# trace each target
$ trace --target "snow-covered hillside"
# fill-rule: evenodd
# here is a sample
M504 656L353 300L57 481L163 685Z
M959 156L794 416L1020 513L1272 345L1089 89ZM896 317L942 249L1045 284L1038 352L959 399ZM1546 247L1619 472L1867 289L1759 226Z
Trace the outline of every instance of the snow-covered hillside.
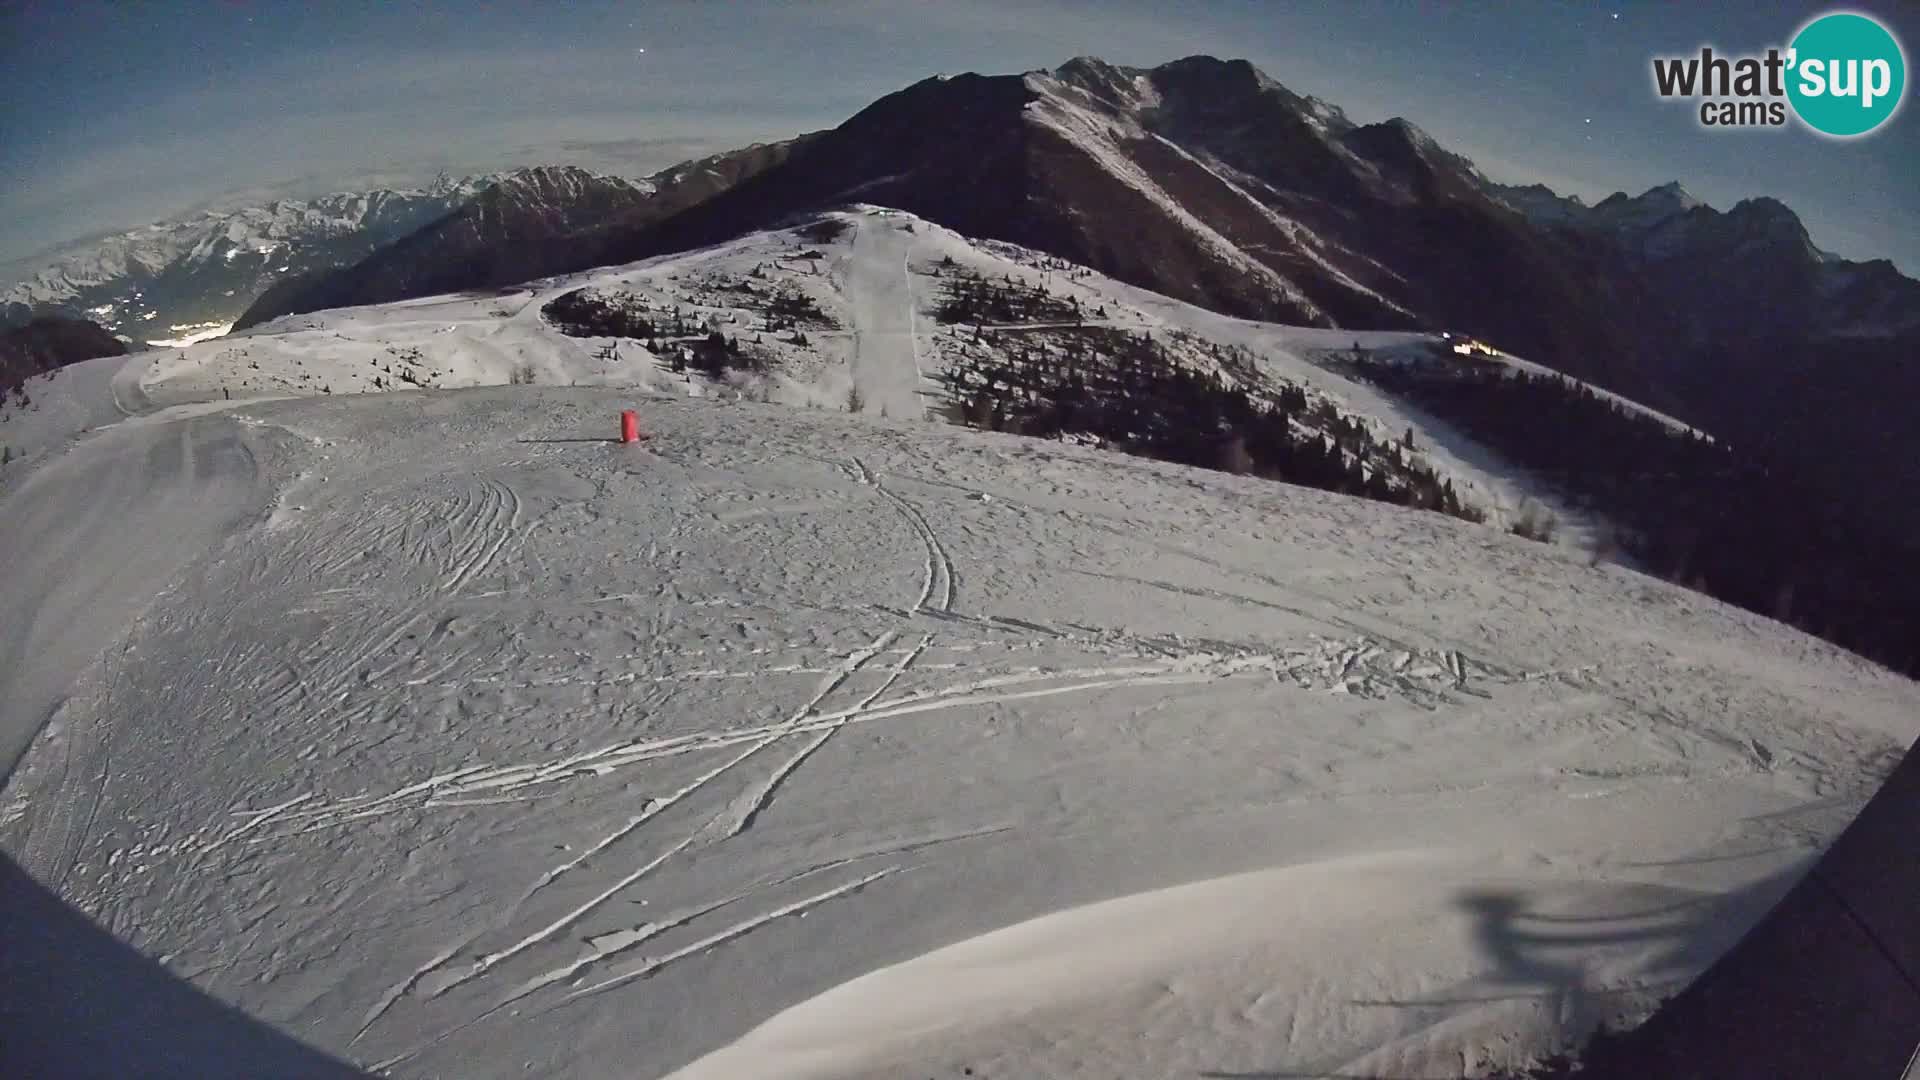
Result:
M541 385L610 385L692 396L740 397L845 410L855 388L865 411L895 418L943 415L949 405L940 377L968 359L1045 347L1044 337L1096 328L1151 336L1193 370L1221 372L1221 349L1247 357L1263 379L1296 384L1389 441L1412 429L1419 435L1411 458L1453 482L1463 500L1503 524L1531 500L1552 508L1563 524L1559 542L1586 547L1604 527L1558 501L1525 473L1445 425L1378 390L1329 357L1353 352L1383 363L1428 352L1432 337L1412 333L1315 330L1229 318L1122 283L1011 244L975 241L901 212L868 207L784 231L753 234L710 249L498 291L292 316L229 337L139 357L141 386L159 404L231 398L495 385L522 379ZM937 320L942 291L962 277L1044 290L1052 301L1080 305L1072 320L980 327ZM678 336L663 329L654 339L567 336L542 311L552 300L581 290L616 299L664 327L680 323ZM714 331L765 362L768 372L717 382L670 368ZM39 448L44 436L22 436L16 409L0 434L19 454ZM796 302L819 315L794 326L779 313ZM1542 370L1507 357L1519 370Z
M48 888L190 984L329 1053L393 1076L876 1076L1459 1075L1522 1059L1669 990L1726 947L1847 817L1920 726L1920 689L1794 631L1626 571L1450 519L1261 481L921 421L649 394L637 388L539 386L181 406L115 425L33 463L0 499L0 545L35 554L34 572L0 579L0 630L15 662L0 666L7 730L47 726L0 796L0 847ZM98 1072L125 1071L154 1035L133 1029L82 1044L37 1028L16 1054L88 1045ZM246 343L267 360L377 317L363 311ZM468 326L436 361L452 382L500 363ZM394 333L458 322L443 303L380 313ZM605 438L623 406L639 407L650 441L625 447ZM148 393L181 397L198 369L149 372Z
M1424 336L1297 329L1216 316L1011 245L974 242L905 214L869 207L702 251L500 291L290 317L225 340L87 362L30 383L33 405L0 413L0 543L25 570L0 579L0 763L22 757L0 796L0 848L39 882L189 983L337 1057L393 1075L857 1076L1473 1075L1535 1055L1645 1006L1710 961L1781 892L1920 730L1920 689L1788 628L1581 555L1440 516L1076 446L950 427L943 375L988 355L1047 352L1068 329L1150 337L1195 371L1287 381L1391 436L1412 426L1422 459L1493 508L1533 492L1525 475L1362 382L1342 357L1389 365L1432 355ZM130 1068L143 1037L99 1019L99 1040L26 1043L65 1072ZM1033 306L1011 325L947 320L955 291L997 282ZM570 336L546 311L568 296L647 329L644 337ZM716 336L766 370L717 380L676 368ZM648 442L610 442L622 407L638 407Z

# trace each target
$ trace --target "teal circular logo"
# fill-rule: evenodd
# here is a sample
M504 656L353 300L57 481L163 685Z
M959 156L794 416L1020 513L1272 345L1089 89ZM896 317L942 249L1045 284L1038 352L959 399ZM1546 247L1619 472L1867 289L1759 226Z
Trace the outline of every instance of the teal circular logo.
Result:
M1904 98L1906 66L1902 47L1889 30L1868 16L1841 11L1816 18L1804 26L1790 43L1787 94L1795 113L1811 128L1826 135L1845 138L1863 135L1881 126L1895 114Z

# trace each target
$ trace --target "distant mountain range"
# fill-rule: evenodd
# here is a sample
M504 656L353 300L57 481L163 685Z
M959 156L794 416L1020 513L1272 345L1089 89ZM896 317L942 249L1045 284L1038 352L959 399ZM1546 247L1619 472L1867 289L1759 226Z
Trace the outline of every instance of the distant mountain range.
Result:
M1889 260L1853 261L1819 250L1792 209L1771 198L1748 199L1723 213L1698 201L1678 183L1668 183L1633 198L1619 192L1589 208L1577 197L1560 197L1544 187L1490 187L1490 192L1545 230L1602 241L1624 264L1612 272L1641 278L1659 301L1659 315L1674 320L1682 348L1698 348L1743 337L1777 340L1780 336L1830 338L1889 337L1920 330L1920 282L1901 275ZM1727 303L1730 276L1737 275L1740 302Z
M112 330L233 318L242 327L305 311L506 285L705 245L853 201L896 207L973 236L1018 242L1164 294L1229 314L1319 327L1453 329L1635 398L1738 442L1806 441L1815 467L1858 486L1862 458L1884 462L1884 480L1920 488L1920 428L1888 404L1913 402L1920 338L1920 285L1883 260L1856 262L1820 252L1790 208L1765 197L1717 211L1672 184L1590 205L1543 188L1499 185L1405 119L1359 126L1332 104L1294 93L1246 62L1192 57L1144 70L1079 57L1053 71L930 78L881 99L833 129L689 163L636 182L555 166L459 183L444 191L363 195L333 211L283 203L266 220L316 220L322 241L294 241L289 230L210 222L152 255L98 257L19 287L38 306L90 309Z
M237 328L245 328L281 315L516 283L560 271L562 262L577 262L602 231L640 228L699 203L739 181L782 161L792 142L754 146L673 167L645 180L631 181L562 165L524 169L499 177L455 209L346 268L323 267L277 282L237 317Z
M1583 207L1574 199L1527 203L1405 120L1355 126L1335 106L1290 92L1245 62L1198 57L1144 71L1080 58L1053 72L928 80L886 98L792 152L788 160L678 215L578 252L580 258L615 262L713 242L809 209L854 199L905 209L967 233L1022 243L1217 311L1307 325L1457 329L1659 406L1706 419L1698 388L1674 379L1675 362L1713 345L1909 335L1920 312L1920 286L1885 262L1855 263L1818 253L1791 212L1773 200L1752 200L1724 213L1696 204L1675 186Z
M523 169L501 177L424 226L371 253L342 272L326 267L280 279L256 298L236 320L240 328L280 313L354 305L391 294L420 295L470 288L496 281L519 281L539 272L527 255L549 239L596 222L621 218L651 203L654 190L648 185L562 165Z
M1616 317L1634 332L1644 366L1624 389L1646 400L1660 402L1696 424L1778 460L1792 460L1809 478L1839 495L1876 505L1890 527L1920 535L1920 508L1910 499L1886 499L1886 492L1920 490L1920 284L1900 274L1889 260L1849 261L1817 249L1796 214L1774 198L1749 199L1722 213L1701 203L1675 183L1630 198L1618 193L1590 207L1540 188L1499 188L1495 194L1554 237L1596 247L1606 259L1606 279L1635 284Z
M225 328L264 290L285 277L347 266L433 222L468 201L493 181L488 176L443 181L427 188L332 194L308 200L281 200L231 211L202 213L117 234L74 251L0 293L0 317L13 326L41 313L85 317L134 342L161 341Z
M690 191L672 170L653 181L667 199L622 201L589 184L551 193L581 202L580 212L557 212L547 191L512 197L457 228L431 228L357 265L277 293L241 319L243 325L292 312L508 283L708 244L806 212L855 200L899 207L969 234L1018 242L1218 311L1304 325L1458 329L1660 406L1701 417L1699 389L1674 378L1676 359L1734 342L1899 336L1920 324L1920 286L1883 261L1858 263L1819 253L1792 212L1772 199L1750 200L1724 213L1699 204L1675 184L1589 206L1544 189L1500 186L1406 120L1356 126L1335 105L1293 93L1246 62L1193 57L1146 70L1081 57L1052 72L929 79L880 100L833 130L717 158L691 172L713 177Z

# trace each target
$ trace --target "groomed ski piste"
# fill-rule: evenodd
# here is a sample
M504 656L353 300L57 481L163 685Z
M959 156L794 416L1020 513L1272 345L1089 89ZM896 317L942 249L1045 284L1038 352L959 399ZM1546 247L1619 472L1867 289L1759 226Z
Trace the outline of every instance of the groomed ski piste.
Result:
M1523 1063L1646 1010L1714 960L1804 871L1920 731L1920 687L1794 630L1584 554L1444 517L1273 483L934 422L935 380L958 333L929 319L940 260L1084 290L1119 322L1233 343L1392 431L1418 421L1311 358L1356 336L1229 321L888 212L859 210L830 241L760 233L719 248L510 291L306 315L189 348L92 362L33 383L34 408L5 425L20 459L0 472L0 759L17 762L0 796L0 848L50 892L191 986L326 1054L384 1076L898 1077L1465 1076ZM693 310L709 276L775 265L840 324L789 348L764 383L729 387L677 374L635 343L565 337L538 315L547 300L581 286L624 288ZM1437 465L1496 504L1526 484L1462 441L1420 425ZM398 361L430 389L364 393ZM646 442L609 441L625 407L639 409ZM1412 335L1361 335L1363 347L1391 350ZM844 413L847 387L860 386L867 414ZM502 385L531 364L536 386Z

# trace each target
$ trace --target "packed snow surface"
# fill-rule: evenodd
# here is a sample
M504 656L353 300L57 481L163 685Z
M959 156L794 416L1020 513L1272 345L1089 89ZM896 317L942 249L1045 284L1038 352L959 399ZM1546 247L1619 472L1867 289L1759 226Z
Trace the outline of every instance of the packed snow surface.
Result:
M1011 437L764 405L634 398L597 389L518 388L274 402L112 428L39 469L3 506L6 543L46 553L33 578L83 617L111 607L119 628L45 643L37 616L24 632L72 684L6 792L5 849L72 903L200 987L327 1050L400 1076L743 1075L1115 1075L1422 1069L1504 1060L1673 987L1758 913L1754 901L1830 836L1916 729L1914 686L1780 626L1632 574L1442 517ZM639 404L651 440L628 447L604 439L619 405ZM7 690L9 725L48 699ZM147 541L131 563L105 520Z
M1920 687L1783 626L1626 570L1435 514L917 419L908 366L939 362L934 332L892 304L924 304L915 270L949 241L924 229L846 237L814 275L847 328L819 377L870 364L869 398L903 407L887 417L685 396L682 379L631 355L596 384L223 400L207 364L288 378L248 393L299 394L292 357L334 379L375 355L382 326L446 376L481 380L529 357L558 379L593 373L592 347L518 314L581 278L505 298L452 298L318 316L248 337L84 365L35 388L49 412L27 460L0 474L0 548L25 558L0 579L0 737L27 749L0 794L0 849L69 904L197 988L337 1057L394 1076L878 1077L1460 1076L1527 1059L1669 992L1730 944L1842 826L1920 729ZM610 442L623 407L638 408L646 442ZM689 272L685 261L619 271L623 282ZM765 263L769 254L735 245L699 257Z

